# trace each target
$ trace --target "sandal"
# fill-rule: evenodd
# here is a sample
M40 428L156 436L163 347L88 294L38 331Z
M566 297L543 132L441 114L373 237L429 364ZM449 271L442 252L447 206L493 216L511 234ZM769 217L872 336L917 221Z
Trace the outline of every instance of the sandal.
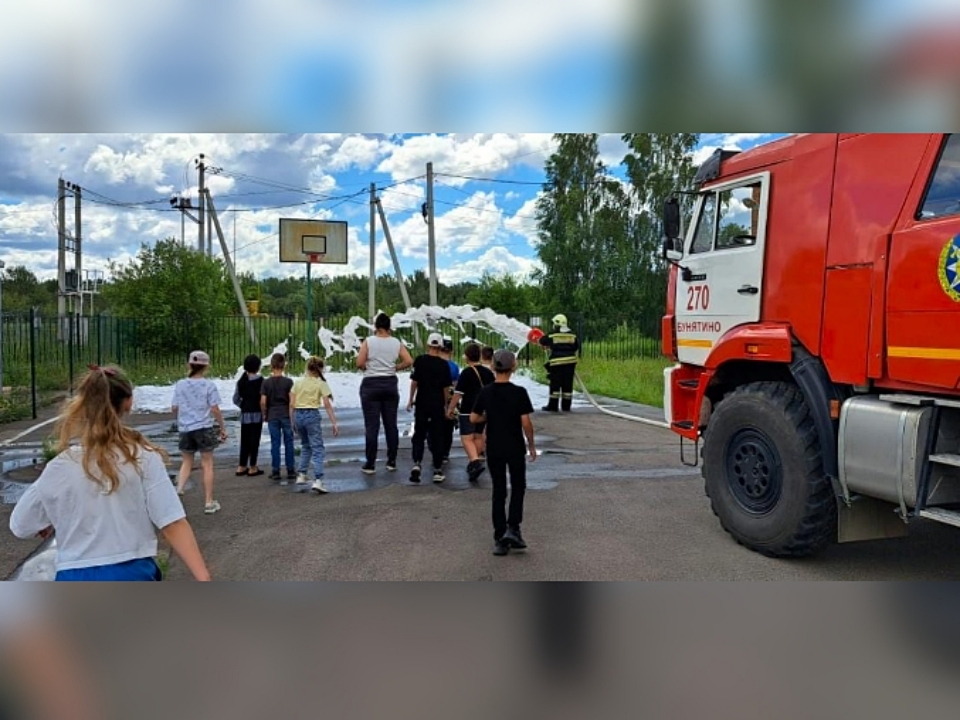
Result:
M255 471L248 471L246 474L251 477L256 476L264 475L265 474L263 470L262 469L258 469Z
M250 474L248 470L244 468L244 470L235 472L235 476L245 476Z

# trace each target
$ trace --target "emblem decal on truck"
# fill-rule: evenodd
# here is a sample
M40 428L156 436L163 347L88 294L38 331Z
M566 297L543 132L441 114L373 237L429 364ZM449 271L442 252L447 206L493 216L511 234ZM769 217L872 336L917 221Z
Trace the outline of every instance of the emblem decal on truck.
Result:
M938 262L938 274L941 286L945 293L956 302L960 302L960 273L958 267L960 260L960 235L956 235L947 242L942 251Z

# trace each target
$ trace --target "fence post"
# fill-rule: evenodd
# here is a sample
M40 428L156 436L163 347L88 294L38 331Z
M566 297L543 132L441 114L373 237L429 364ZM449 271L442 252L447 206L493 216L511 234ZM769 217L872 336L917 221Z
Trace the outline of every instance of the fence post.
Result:
M97 338L97 365L101 367L103 363L102 354L102 315L98 314L96 317L97 323L96 322Z
M30 357L31 381L32 418L37 420L37 379L36 356L36 309L31 307L29 317L29 341Z
M72 397L74 389L73 383L74 375L74 322L75 316L71 313L68 317L68 361L69 383L69 392Z

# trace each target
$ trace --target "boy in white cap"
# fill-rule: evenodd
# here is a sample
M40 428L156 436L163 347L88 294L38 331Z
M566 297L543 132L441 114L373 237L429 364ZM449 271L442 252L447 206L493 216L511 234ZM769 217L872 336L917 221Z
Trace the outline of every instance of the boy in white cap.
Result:
M525 453L529 452L529 461L534 462L537 456L534 438L534 430L530 417L533 407L526 389L509 382L517 363L515 355L507 350L498 350L494 356L495 381L481 389L470 416L471 423L476 424L486 421L487 447L487 466L493 483L492 510L495 543L494 554L500 556L508 554L509 549L526 549L520 528L523 518L523 506L526 483ZM505 512L508 468L510 479L509 515Z
M179 448L183 454L177 485L178 494L183 495L185 485L193 469L194 453L199 451L201 455L202 477L205 499L204 513L212 514L220 510L220 504L214 499L213 490L214 475L213 468L213 451L219 443L226 440L226 428L219 406L221 401L216 385L205 376L211 362L208 354L202 351L195 351L190 354L188 362L190 370L188 377L177 382L174 391L172 412L177 416L179 435ZM213 426L214 417L219 425L219 435Z
M448 389L452 384L449 364L441 356L443 337L438 333L430 333L427 342L427 353L415 358L411 374L410 391L407 412L416 407L412 451L413 466L410 477L410 482L419 483L426 439L430 435L430 445L433 462L433 481L437 483L445 481L442 469L444 451L443 433L446 411Z

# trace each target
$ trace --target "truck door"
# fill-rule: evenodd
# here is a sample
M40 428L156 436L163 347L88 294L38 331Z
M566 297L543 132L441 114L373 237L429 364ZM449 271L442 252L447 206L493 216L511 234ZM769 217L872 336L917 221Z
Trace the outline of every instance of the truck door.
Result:
M682 266L687 269L678 275L675 303L677 346L679 361L702 366L721 336L735 326L759 321L770 175L765 172L713 186L703 192L698 200L685 244Z
M891 238L887 286L886 351L888 377L896 381L913 383L941 391L956 389L960 380L960 272L960 135L953 134L946 137L941 146L932 146L924 163L928 168L933 157L932 171L919 179L905 209L906 218Z

